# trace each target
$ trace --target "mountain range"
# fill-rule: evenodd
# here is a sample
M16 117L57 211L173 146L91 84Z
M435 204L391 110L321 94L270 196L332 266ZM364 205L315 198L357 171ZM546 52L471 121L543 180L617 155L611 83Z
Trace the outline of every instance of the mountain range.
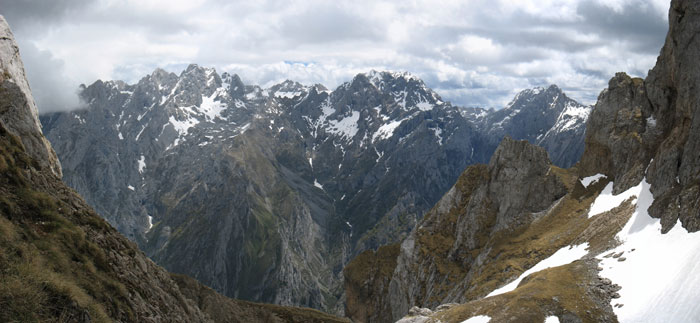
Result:
M4 17L0 17L0 321L5 322L348 322L343 319L309 309L286 307L246 302L229 299L185 276L170 274L145 256L136 245L119 233L96 213L80 196L61 181L61 166L51 146L42 134L33 97L26 78L18 47Z
M656 64L645 79L616 73L591 109L564 102L554 88L525 90L502 111L453 107L425 89L421 81L407 73L363 73L332 91L285 82L268 89L242 85L239 78L192 65L179 76L159 70L134 85L99 81L81 90L88 109L44 116L42 121L51 143L44 137L17 46L4 18L0 17L0 321L167 322L394 322L697 322L700 281L694 271L700 258L700 104L698 97L700 44L700 3L690 0L672 0L669 15L669 32ZM557 164L554 148L574 147L577 139L547 147L553 135L577 132L576 120L586 118L583 154L573 165ZM310 306L348 316L344 320L312 309L253 303L227 298L216 291L241 298ZM491 152L485 151L494 136L503 135ZM459 160L470 165L449 175ZM561 110L556 117L545 117L548 108ZM538 125L526 133L519 132L525 124ZM549 93L549 99L528 98Z
M124 235L136 242L155 261L170 271L187 274L230 297L288 305L302 305L342 314L342 267L358 252L401 240L430 207L446 192L466 166L487 161L505 134L544 146L561 166L570 166L582 154L584 126L591 108L576 103L555 86L522 91L504 110L458 108L444 101L418 78L408 73L370 71L359 75L331 91L321 85L305 86L289 80L266 89L243 83L237 75L218 74L214 69L191 65L179 75L159 69L132 85L120 81L96 82L81 89L82 98L88 105L86 109L40 116L45 133L62 161L64 180Z

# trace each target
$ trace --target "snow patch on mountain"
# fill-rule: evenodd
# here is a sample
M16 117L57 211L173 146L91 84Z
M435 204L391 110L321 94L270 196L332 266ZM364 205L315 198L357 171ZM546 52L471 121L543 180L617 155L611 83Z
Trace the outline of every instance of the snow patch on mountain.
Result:
M432 131L433 129L434 134L437 139L439 145L442 145L443 143L443 139L441 135L442 135L442 129L438 127L434 127L436 128L431 128Z
M202 102L200 105L199 111L204 114L208 121L212 121L218 118L225 120L227 119L221 116L221 114L227 107L227 105L219 101L214 100L219 96L225 93L225 88L218 88L211 96L202 95Z
M169 122L173 127L179 134L181 136L183 136L187 134L188 130L198 124L200 122L196 118L190 117L189 116L183 120L177 120L174 116L170 116L169 118Z
M592 110L592 106L586 106L576 105L571 102L568 102L564 110L560 115L552 129L556 129L558 131L566 131L582 125L588 118Z
M637 187L637 200L635 212L615 238L623 243L609 253L599 257L602 270L600 275L623 287L619 292L620 298L611 300L611 305L620 322L700 322L700 309L697 305L700 300L700 278L697 274L700 269L700 232L689 233L678 223L666 234L661 233L660 219L651 218L647 211L654 199L645 177Z
M153 217L151 215L147 215L148 225L148 229L147 227L146 233L147 233L152 229L153 225Z
M138 163L138 170L142 175L144 168L145 170L146 165L145 160L145 156L143 155L141 155L139 160L137 161Z
M358 122L361 114L357 111L352 111L351 116L346 117L340 120L328 120L328 126L325 131L342 137L348 139L352 139L357 133L359 129L358 126Z
M599 181L602 178L606 178L606 176L602 174L597 174L595 175L589 176L584 178L580 180L581 184L586 188L590 185L594 183Z
M405 119L400 119L402 120L395 120L381 126L379 128L373 135L372 137L372 141L373 143L377 141L378 140L384 140L389 138L392 137L395 130Z
M613 195L613 182L609 182L597 197L591 206L588 215L589 218L602 213L609 211L618 206L627 199L638 197L643 188L642 183L623 192L617 195Z
M580 259L587 254L588 243L584 243L576 246L565 247L559 250L549 257L541 261L534 266L523 273L515 280L506 285L491 292L491 293L486 296L489 297L505 293L515 290L523 279L533 273L549 268L565 265Z
M419 110L424 111L429 111L433 109L433 105L427 102L419 102L416 106Z
M300 91L292 91L294 92L286 91L278 91L273 94L273 96L280 98L283 98L292 99L296 97L298 97L302 95L302 92Z
M461 322L462 323L487 323L491 321L491 319L489 316L483 315L477 315L479 316L475 316Z

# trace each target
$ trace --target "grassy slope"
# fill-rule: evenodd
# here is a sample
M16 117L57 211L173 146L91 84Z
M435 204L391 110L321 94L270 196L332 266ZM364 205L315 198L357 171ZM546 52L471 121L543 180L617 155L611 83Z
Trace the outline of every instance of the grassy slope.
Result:
M31 170L32 162L24 152L18 139L8 133L0 126L0 215L0 309L0 321L6 322L21 321L37 321L50 319L67 320L77 320L86 315L98 322L107 322L119 312L124 319L134 319L134 313L124 305L128 293L124 285L115 279L103 249L86 239L86 232L81 225L99 232L108 231L108 225L95 215L76 208L67 201L59 199L35 188L29 176L40 177L38 173Z
M349 322L349 320L336 317L313 309L296 307L290 307L267 304L262 304L245 301L229 299L217 293L213 290L199 283L188 276L176 274L170 274L174 281L179 285L180 289L186 297L195 301L201 309L217 322L245 323L250 322L269 322L273 323L280 322Z

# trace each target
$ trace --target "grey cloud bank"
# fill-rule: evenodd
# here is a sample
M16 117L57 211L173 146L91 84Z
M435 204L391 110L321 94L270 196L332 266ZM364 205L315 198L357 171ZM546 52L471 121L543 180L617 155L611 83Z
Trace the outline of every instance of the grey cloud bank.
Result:
M189 63L216 67L219 71L239 74L245 83L269 86L289 78L305 84L320 83L332 88L360 73L371 69L408 71L420 77L446 100L463 106L503 107L520 89L556 83L572 97L586 103L593 103L614 72L623 71L643 77L655 61L665 36L669 2L661 0L651 0L475 1L355 1L351 2L303 1L166 1L0 0L0 12L9 22L21 47L30 82L40 110L44 112L80 107L75 93L80 83L91 83L98 79L121 79L132 82L160 67L178 73Z

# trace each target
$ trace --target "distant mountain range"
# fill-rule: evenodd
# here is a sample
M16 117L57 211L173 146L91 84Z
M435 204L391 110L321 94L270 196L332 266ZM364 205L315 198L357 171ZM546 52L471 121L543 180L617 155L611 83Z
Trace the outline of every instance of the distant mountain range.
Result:
M556 86L521 91L504 110L453 107L416 77L407 73L375 72L360 74L332 91L320 85L306 86L289 80L266 89L243 83L237 75L218 74L214 69L191 65L178 76L159 69L132 85L119 81L98 81L80 90L88 109L40 116L44 132L62 161L64 181L77 190L94 208L122 233L137 243L155 261L170 271L187 274L228 296L287 305L303 305L337 313L343 312L342 268L356 253L401 240L450 187L468 165L487 162L504 135L527 140L545 148L556 165L568 167L581 157L586 122L591 109L569 98Z
M128 240L99 216L80 196L61 181L61 166L51 146L42 134L36 106L27 81L18 47L4 17L0 15L0 127L0 322L207 322L246 323L265 322L349 322L344 319L309 309L260 304L229 299L183 275L173 275L154 263L143 254L134 243Z

